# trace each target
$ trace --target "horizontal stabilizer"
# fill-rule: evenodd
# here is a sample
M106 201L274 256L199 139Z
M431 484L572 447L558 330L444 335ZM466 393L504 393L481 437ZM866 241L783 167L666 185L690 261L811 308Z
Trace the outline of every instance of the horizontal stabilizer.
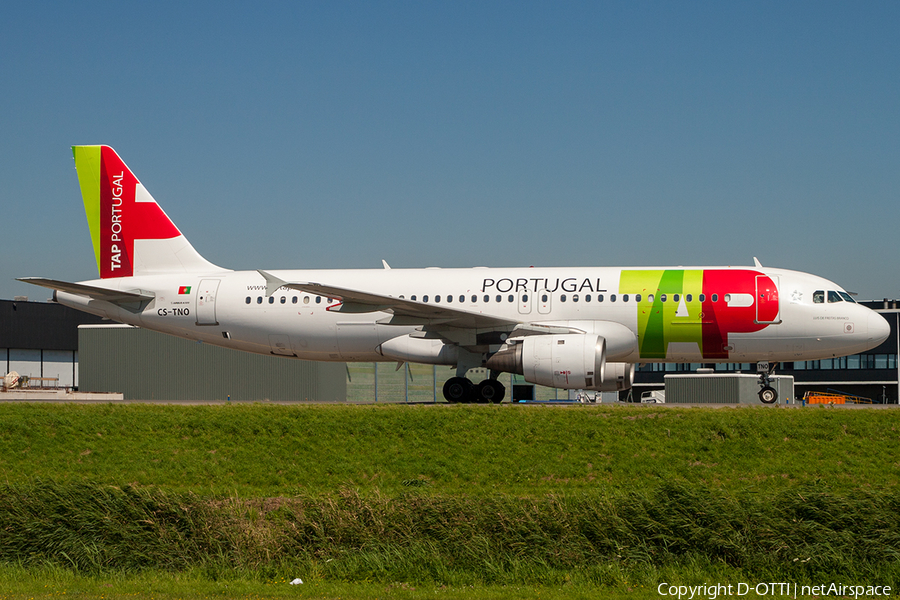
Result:
M140 302L146 302L153 299L154 295L136 291L126 291L96 287L82 284L37 277L17 278L20 281L56 290L116 304Z

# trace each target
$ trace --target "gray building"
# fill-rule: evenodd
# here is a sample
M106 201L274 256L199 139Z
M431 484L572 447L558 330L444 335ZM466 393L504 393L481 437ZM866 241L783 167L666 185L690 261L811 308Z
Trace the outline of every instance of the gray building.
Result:
M24 298L0 301L0 378L11 370L29 378L29 387L55 387L90 392L114 392L132 400L226 400L230 395L232 400L317 401L345 401L347 394L345 365L341 363L320 363L238 352L118 324L51 302L31 302Z
M80 361L80 392L122 392L126 400L170 400L299 401L333 402L346 400L346 366L342 363L325 363L254 354L218 347L126 325L83 325L78 328L78 342Z
M102 319L55 303L41 302L30 302L25 298L14 300L0 300L0 376L13 371L38 383L54 384L64 388L77 388L79 384L77 325L88 323L101 323Z

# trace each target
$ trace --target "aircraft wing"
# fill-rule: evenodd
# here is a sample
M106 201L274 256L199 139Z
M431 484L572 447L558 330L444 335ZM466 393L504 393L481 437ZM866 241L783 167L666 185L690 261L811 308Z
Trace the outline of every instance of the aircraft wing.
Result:
M147 302L154 298L153 294L148 294L137 291L126 291L103 288L87 285L37 277L17 278L17 280L51 289L87 297L93 299L119 304Z
M271 274L260 270L267 283L267 295L272 295L280 286L340 300L341 304L327 308L332 311L352 313L387 312L394 315L382 323L397 325L435 325L452 328L493 329L511 329L518 325L519 321L496 317L435 304L429 304L357 290L313 282L286 282Z

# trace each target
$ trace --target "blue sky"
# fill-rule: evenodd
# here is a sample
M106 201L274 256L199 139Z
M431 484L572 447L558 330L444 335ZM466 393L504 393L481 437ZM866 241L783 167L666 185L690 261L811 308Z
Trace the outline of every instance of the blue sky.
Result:
M97 276L70 145L104 143L115 148L200 253L218 265L239 269L380 267L382 257L394 267L677 265L749 265L756 255L764 264L817 273L868 299L900 296L897 238L900 207L900 2L554 2L446 2L123 3L109 2L8 3L0 11L0 200L4 215L0 246L0 299L20 294L43 300L49 292L13 280L24 275L83 281Z

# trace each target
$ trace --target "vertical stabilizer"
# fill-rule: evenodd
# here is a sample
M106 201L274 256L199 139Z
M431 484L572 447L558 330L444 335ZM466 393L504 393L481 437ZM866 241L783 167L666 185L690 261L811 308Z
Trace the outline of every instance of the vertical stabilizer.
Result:
M72 146L74 157L96 260L101 278L127 277L134 275L218 271L222 270L200 256L112 148L108 146Z

